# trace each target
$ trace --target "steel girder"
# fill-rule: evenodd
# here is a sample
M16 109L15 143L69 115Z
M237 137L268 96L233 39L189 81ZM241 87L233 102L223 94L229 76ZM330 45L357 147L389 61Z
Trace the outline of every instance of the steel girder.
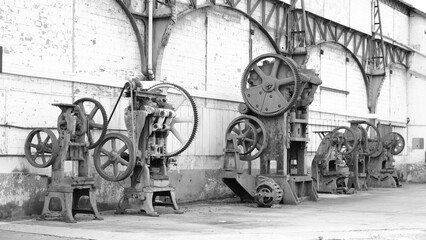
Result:
M281 51L291 56L300 45L300 41L291 41L291 38L297 38L304 41L303 48L320 44L326 42L334 42L348 50L360 65L366 86L370 112L374 113L381 86L384 80L385 66L395 63L408 67L408 58L411 52L409 49L393 42L377 41L377 31L367 34L301 9L296 9L290 5L277 0L208 0L201 3L196 0L154 0L154 26L153 61L154 71L159 56L167 44L169 37L178 17L197 9L213 6L220 6L229 8L237 11L249 18L251 22L257 25L269 39L277 52ZM132 0L116 0L126 13L135 32L140 50L142 74L147 75L146 36L147 27L146 20L148 16L147 9L143 8L138 12L132 8ZM142 20L144 28L139 32L135 19ZM377 66L377 61L381 61L381 66Z

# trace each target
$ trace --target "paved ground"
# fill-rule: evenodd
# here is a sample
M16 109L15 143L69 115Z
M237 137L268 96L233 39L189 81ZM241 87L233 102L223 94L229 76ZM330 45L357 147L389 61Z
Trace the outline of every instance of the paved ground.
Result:
M374 189L364 192L358 192L354 195L320 195L320 202L304 202L298 206L288 205L283 205L279 208L268 209L258 208L253 204L246 204L229 201L218 201L207 203L186 204L181 206L185 214L173 214L169 209L159 209L160 217L148 217L140 214L116 215L111 212L103 212L104 221L94 221L83 215L77 215L78 223L71 224L55 221L24 220L9 222L0 222L0 239L33 239L37 240L90 239L129 239L171 239L176 240L183 239L187 240L192 239L303 239L329 240L334 239L411 239L426 240L426 184L405 184L402 188L394 189Z

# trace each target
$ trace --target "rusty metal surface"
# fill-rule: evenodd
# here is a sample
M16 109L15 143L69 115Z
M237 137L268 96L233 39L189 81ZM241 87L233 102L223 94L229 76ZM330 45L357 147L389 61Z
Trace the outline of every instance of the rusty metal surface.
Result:
M185 151L194 139L198 124L198 112L194 101L186 90L175 84L162 83L145 90L140 81L135 79L125 84L124 89L124 96L130 98L129 106L125 109L125 122L129 138L119 133L109 133L95 150L94 157L95 167L101 177L109 181L117 182L130 178L130 186L125 187L124 193L118 203L117 208L117 213L125 213L127 209L137 208L144 211L151 216L158 216L154 207L161 204L173 207L176 213L180 213L175 196L175 188L171 185L168 173L169 168L177 164L173 157Z

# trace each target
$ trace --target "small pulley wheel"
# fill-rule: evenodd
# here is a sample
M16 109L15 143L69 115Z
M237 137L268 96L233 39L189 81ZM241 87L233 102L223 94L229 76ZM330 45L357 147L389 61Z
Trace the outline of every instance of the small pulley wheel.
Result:
M105 135L107 130L107 115L105 110L101 103L94 99L90 98L82 98L74 102L74 104L79 106L80 114L84 114L84 118L79 119L86 122L79 123L86 126L86 130L81 131L81 129L76 129L76 135L81 135L85 134L89 143L88 149L95 148L101 141Z
M239 154L246 155L250 153L255 149L258 142L258 138L257 129L251 122L250 124L250 119L244 118L240 118L239 120L231 122L226 131L226 141L232 141L236 140L236 143L240 151Z
M361 144L363 151L366 156L371 156L374 154L379 150L380 150L381 140L380 132L378 131L377 127L370 123L366 121L362 121L357 123L358 132L360 140L360 144Z
M251 61L245 70L241 82L241 89L243 98L248 107L255 113L262 116L277 116L289 110L295 103L299 95L301 80L297 67L293 60L278 54L264 54Z
M165 156L168 157L176 156L186 150L190 145L195 137L198 125L198 111L195 102L189 93L183 88L175 84L169 83L161 83L150 87L147 91L160 93L166 96L166 103L171 105L171 109L175 111L176 116L172 120L170 124L170 129L171 135L167 139L167 147Z
M229 134L235 129L231 127L237 125L241 122L247 123L247 127L245 131L249 130L248 131L246 136L250 139L254 140L252 144L248 144L249 141L245 138L246 147L245 151L241 141L236 147L244 149L240 153L240 160L245 161L251 161L257 159L261 155L263 151L267 146L266 128L264 124L257 118L252 116L246 115L241 115L233 120L229 125L226 132L226 138L228 138ZM224 140L229 141L229 138Z
M53 164L57 157L59 153L59 144L57 139L55 135L51 130L45 129L35 129L30 132L25 141L25 155L29 163L33 166L39 168L44 168L49 166Z
M358 140L357 136L354 131L350 128L345 126L341 126L336 128L330 133L330 138L334 145L337 146L337 151L342 154L347 155L353 152L356 147L358 144Z
M396 132L392 132L390 133L389 133L384 136L383 143L384 147L390 149L392 155L396 155L402 152L405 146L405 141L402 135Z
M110 133L105 135L105 136L100 143L94 150L94 164L95 168L100 176L105 179L109 181L116 182L126 179L133 172L135 165L136 160L135 159L132 142L131 143L130 139L122 134L116 133Z
M283 191L279 185L272 179L271 178L263 177L262 182L256 187L255 200L257 203L258 207L271 207L276 204L280 203L283 197Z

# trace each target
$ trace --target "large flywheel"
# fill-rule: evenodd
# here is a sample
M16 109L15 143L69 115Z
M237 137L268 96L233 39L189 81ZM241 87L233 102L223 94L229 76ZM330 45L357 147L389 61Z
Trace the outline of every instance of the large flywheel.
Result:
M295 63L290 59L278 54L264 54L254 59L244 71L241 83L241 89L243 98L248 107L255 113L264 116L274 116L279 115L290 109L295 103L299 95L301 80Z
M102 140L106 134L107 128L107 115L105 110L101 104L97 100L90 98L82 98L74 102L74 104L79 106L81 114L85 116L84 119L86 121L79 124L81 126L85 126L86 129L76 129L76 135L81 135L85 134L89 143L89 149L95 148Z
M129 138L122 134L116 133L108 133L102 140L95 149L94 154L94 165L99 175L105 179L109 181L115 182L123 180L127 178L133 171L136 161L134 154L133 145Z
M391 154L394 155L396 155L402 152L405 146L405 141L402 135L396 132L392 132L385 135L383 140L383 144L385 148L389 148L391 150Z
M336 128L330 133L330 138L333 143L333 144L337 146L337 151L342 154L347 155L353 152L354 150L358 144L358 138L354 131L350 128L345 126L341 126Z
M241 115L233 120L228 126L225 134L226 138L226 141L231 141L235 138L237 145L236 147L239 148L240 160L245 161L250 161L254 160L259 157L267 146L266 128L264 124L257 118L252 116L246 115Z
M169 83L160 83L149 88L148 91L154 92L158 92L166 96L168 104L171 104L172 110L174 110L176 114L171 123L170 130L171 134L167 139L167 143L166 156L169 157L175 156L183 152L189 147L195 136L198 125L198 111L195 102L188 92L183 88L177 85Z
M59 149L60 149L58 140L54 133L50 130L46 129L33 129L29 134L26 139L25 144L25 155L29 163L33 166L39 168L44 168L49 166L53 164L57 157L59 153Z
M381 143L381 138L380 133L375 125L372 124L366 121L361 121L357 122L357 130L360 137L360 143L363 149L364 154L368 156L373 156L376 152L380 151Z

